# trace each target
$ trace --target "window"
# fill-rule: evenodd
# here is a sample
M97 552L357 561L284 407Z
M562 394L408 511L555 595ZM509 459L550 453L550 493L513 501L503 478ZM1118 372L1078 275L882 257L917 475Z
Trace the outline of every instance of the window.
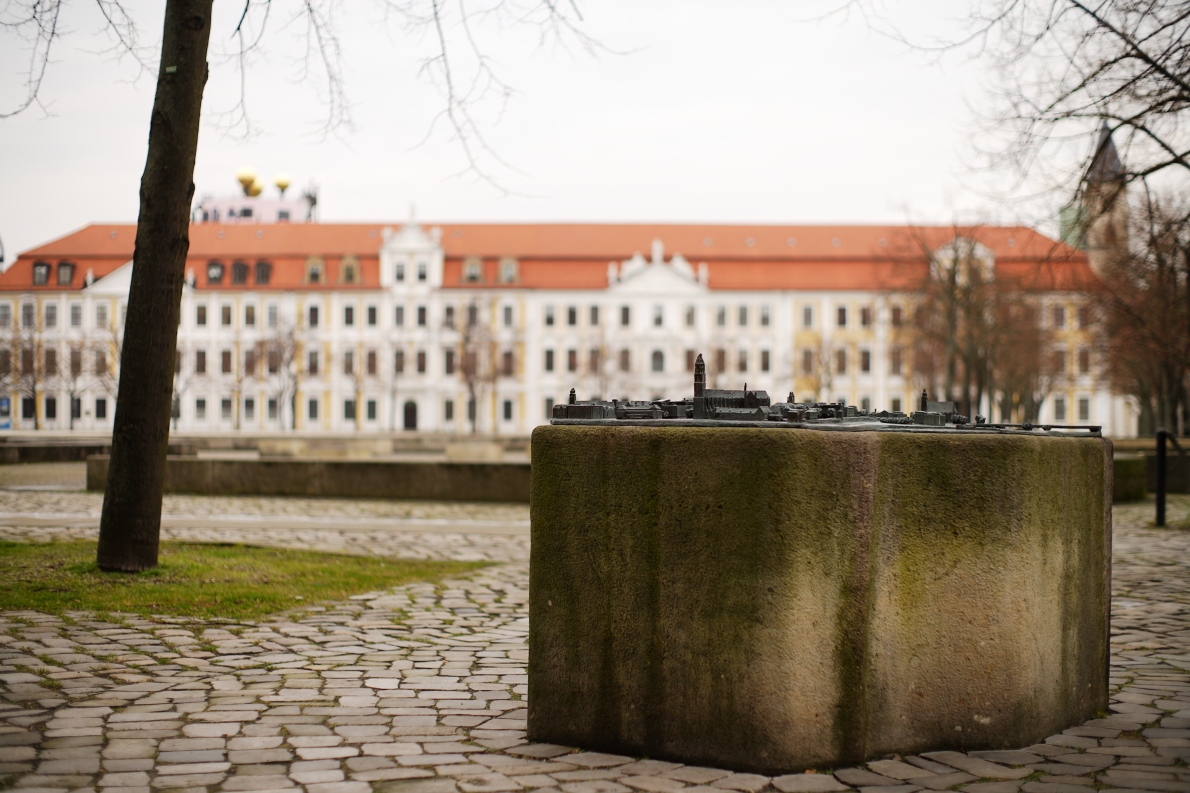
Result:
M226 326L230 326L232 323L232 306L228 305L221 305L221 325Z
M312 328L318 327L320 318L319 315L319 308L316 304L308 307L308 326Z
M567 370L570 372L576 372L578 369L578 351L574 349L567 350Z
M48 396L44 400L44 417L48 420L55 420L57 417L57 411L56 398Z
M36 308L34 304L30 303L26 303L21 305L21 323L23 327L34 327L36 324ZM100 308L106 311L106 306L100 306ZM96 324L100 327L104 327L105 324Z
M255 402L253 398L245 398L243 408L244 418L249 421L254 420L255 416L254 412L255 408Z
M555 323L555 311L553 306L546 306L544 310L544 324L547 326L553 326Z
M768 327L771 323L770 307L766 304L760 307L760 325L763 327Z
M399 350L395 352L394 359L394 372L397 374L403 374L405 370L405 355L403 350Z
M47 262L39 262L34 262L33 269L33 285L44 285L48 284L51 265Z
M1065 306L1052 306L1052 323L1054 328L1065 328L1066 320Z
M258 285L266 285L271 281L272 264L264 260L255 262L254 282Z
M230 420L232 417L232 400L229 398L223 398L221 401L221 418L224 420Z
M344 306L344 325L349 327L354 325L354 306Z
M96 307L96 327L103 329L108 327L108 306L105 304L98 304Z
M9 349L0 349L0 375L8 375L12 372L11 361L11 354Z
M426 355L425 351L418 351L416 355L416 369L418 373L424 374L426 371Z
M802 310L802 327L808 329L813 327L813 308L809 306L805 306Z
M455 328L455 307L451 305L445 306L443 325L448 328Z
M770 350L762 350L760 354L761 356L761 360L760 367L762 372L769 372L771 367Z
M847 368L847 356L845 348L837 350L835 355L836 361L836 372L841 375L846 374Z
M741 327L746 327L748 323L748 310L747 306L738 306L738 325Z
M872 308L868 306L865 306L860 308L860 316L861 326L866 327L871 327L873 315Z
M837 309L837 327L846 327L847 323L847 308L843 306L839 306Z
M400 327L404 326L405 315L404 306L395 306L394 321L395 326Z
M198 398L195 402L195 415L197 420L205 420L206 416L206 400L202 398ZM98 413L98 403L97 405L97 415Z
M57 327L57 305L51 304L47 304L44 308L45 327Z
M225 374L230 374L232 371L232 354L230 350L223 350L221 353L221 372Z
M396 263L395 268L395 280L398 282L404 282L405 278L405 265L402 263Z
M468 327L475 327L478 323L478 306L473 304L467 307L467 318L466 322Z
M513 419L513 401L507 399L503 401L503 420L510 421Z
M235 261L232 265L232 283L238 285L242 285L247 283L249 271L249 267L247 263L242 261Z
M11 311L11 305L7 303L2 303L0 306L0 326L7 327L11 325L12 318ZM81 307L79 307L80 323L81 325ZM72 312L75 307L76 306L72 306Z
M72 327L81 327L83 315L82 306L79 304L72 304L70 307L70 323ZM0 305L0 324L5 326L9 323L5 318L7 315L8 307L4 305Z
M70 418L75 419L81 419L82 413L81 398L75 398L70 399Z
M631 325L631 313L630 306L621 306L620 313L620 326L627 327Z
M550 349L544 350L544 369L546 372L550 372L554 371L554 350Z
M444 351L444 373L451 376L454 372L455 364L455 351L450 349Z
M862 373L869 373L871 370L871 350L863 349L860 354L860 368Z
M244 372L248 377L255 376L256 368L256 350L249 348L244 353Z
M1078 369L1079 373L1084 374L1090 373L1090 350L1086 348L1081 348L1078 352Z
M902 402L899 396L891 399L890 407L893 412L900 412L902 408Z
M1053 372L1056 374L1062 374L1066 372L1066 354L1064 350L1060 349L1055 349L1053 352L1052 363Z
M428 270L426 262L420 262L417 266L417 280L424 283L427 279L427 272Z
M245 308L244 322L245 326L253 327L256 323L256 318L255 305L247 305Z
M748 372L748 351L742 348L738 353L737 367L739 372L744 373Z
M717 308L716 315L716 325L720 327L725 327L727 323L727 312L726 307L722 306Z
M378 311L377 307L373 305L369 305L366 309L366 321L368 326L376 326L378 323Z
M1078 420L1085 422L1090 421L1090 399L1083 397L1078 399Z
M271 420L276 420L278 417L278 400L275 398L269 398L267 402L267 417Z
M594 348L589 351L589 371L592 373L597 373L601 371L602 357L600 349Z
M357 282L358 269L357 262L352 258L346 258L340 262L340 282L346 284L353 284Z
M554 400L549 397L544 398L545 411L545 415L546 419L552 418L552 411L554 404Z
M309 399L307 405L307 412L308 420L314 421L318 419L319 413L319 403L317 399Z
M893 306L891 309L891 324L895 327L901 327L903 320L902 308L899 306Z
M267 325L270 327L275 327L278 325L279 311L277 304L271 304L267 306Z
M467 403L467 417L469 421L474 422L476 419L477 412L476 407L476 401L473 399L469 399Z
M570 326L577 326L578 309L574 306L567 307L567 324Z
M514 353L511 351L505 351L502 353L501 372L503 376L513 376L515 372L515 364Z
M889 350L890 374L895 375L901 375L902 371L902 350L898 347L894 347Z
M266 364L268 373L275 374L279 372L281 365L281 353L278 348L274 347L267 351L266 358Z
M463 280L468 283L478 283L482 281L482 261L477 259L469 259L463 263Z
M513 323L513 310L512 306L504 306L502 311L503 315L503 323L504 327L512 327Z
M656 373L664 372L665 368L664 352L660 350L654 350L651 355L651 370Z
M377 418L377 400L371 399L366 402L366 419L369 421L375 421Z
M307 282L311 284L319 284L322 280L322 274L323 264L320 259L311 259L307 264Z
M447 399L444 403L444 421L454 421L454 404L453 400Z
M1066 421L1066 402L1064 397L1055 397L1054 402L1054 421Z
M802 349L802 370L803 374L808 375L812 374L814 370L814 355L812 350L808 349Z
M203 350L196 351L195 364L195 374L206 374L206 352Z
M727 365L727 356L725 348L718 348L714 351L715 371L720 373L726 371Z
M598 305L593 305L589 307L589 324L593 327L599 326L600 320L600 309Z
M656 327L662 327L664 324L664 307L661 305L655 305L653 312L653 325Z
M518 265L516 259L506 258L501 260L500 265L500 282L506 284L511 284L517 282L518 272Z
M224 272L224 267L220 262L211 261L207 267L207 280L209 285L218 285L222 284Z
M1077 310L1077 323L1079 329L1085 329L1089 327L1091 323L1091 312L1089 306L1080 306Z
M694 306L687 306L685 310L685 325L688 327L693 327L696 323L696 310Z
M427 308L424 306L417 306L417 325L423 327L427 325Z
M307 361L307 373L311 376L317 376L319 373L319 356L317 351L309 351Z
M354 421L356 417L356 403L354 399L348 399L343 402L344 409L343 414L343 420Z
M377 373L377 354L375 350L368 350L366 353L366 373L370 376L375 376Z
M35 367L34 363L34 351L32 347L26 347L21 349L21 373L24 375L33 375Z
M57 375L58 371L57 350L52 348L47 348L44 353L44 366L45 374L50 376Z
M70 375L77 378L82 375L83 363L82 349L76 347L70 350ZM0 374L5 374L5 371L0 371ZM7 367L0 367L2 369Z
M621 349L619 352L619 370L622 372L630 372L630 351L627 349Z
M686 372L693 372L696 364L696 350L688 349L685 354L686 366Z
M207 323L207 307L201 304L196 306L196 325L201 326L205 326Z
M343 355L343 373L346 375L352 375L354 371L354 356L352 351L345 351Z
M58 266L57 275L57 284L61 286L68 286L72 284L75 272L75 264L68 262L60 262Z

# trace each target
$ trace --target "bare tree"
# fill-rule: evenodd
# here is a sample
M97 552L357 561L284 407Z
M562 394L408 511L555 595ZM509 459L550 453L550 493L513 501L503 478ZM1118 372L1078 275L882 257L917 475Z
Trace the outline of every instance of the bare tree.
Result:
M273 333L257 343L255 352L257 378L265 382L278 405L281 420L284 425L287 411L290 429L296 429L297 406L296 402L298 390L308 374L300 357L304 347L301 331L291 325L283 324L277 326Z
M7 389L16 395L18 404L13 407L21 409L16 415L25 420L25 404L31 404L34 429L41 429L41 417L38 405L47 381L43 320L36 304L30 296L18 303L19 316L14 318L11 326L5 330L3 342L6 348L2 357L7 360L0 361L0 377ZM53 362L50 367L56 368L56 351L51 354Z
M498 344L492 330L487 312L482 311L479 302L474 299L467 304L458 343L458 353L460 360L460 374L468 393L468 414L472 434L478 433L480 412L485 398L500 376L500 364L498 360Z

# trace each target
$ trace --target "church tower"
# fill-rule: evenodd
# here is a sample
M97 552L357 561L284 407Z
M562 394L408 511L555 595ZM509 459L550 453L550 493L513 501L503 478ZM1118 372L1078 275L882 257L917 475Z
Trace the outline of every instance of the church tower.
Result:
M1111 262L1127 254L1128 227L1127 175L1112 137L1111 130L1106 121L1100 127L1093 156L1080 187L1081 195L1061 211L1061 240L1086 252L1092 269L1099 273Z

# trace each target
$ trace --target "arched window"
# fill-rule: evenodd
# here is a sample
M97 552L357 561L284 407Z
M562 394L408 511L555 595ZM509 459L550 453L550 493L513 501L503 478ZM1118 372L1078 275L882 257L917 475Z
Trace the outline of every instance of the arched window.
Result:
M652 351L651 362L651 367L653 372L664 372L664 353L659 350Z
M404 405L403 411L404 415L404 429L408 431L413 431L417 429L417 404L413 401L407 401Z

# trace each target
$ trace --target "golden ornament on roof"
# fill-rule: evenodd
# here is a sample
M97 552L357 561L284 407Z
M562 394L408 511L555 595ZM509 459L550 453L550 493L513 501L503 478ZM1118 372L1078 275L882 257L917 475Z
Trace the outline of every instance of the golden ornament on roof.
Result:
M291 183L291 177L286 173L283 172L276 175L274 183L280 192L283 197L285 192Z
M258 179L255 169L248 166L242 166L235 174L236 179L240 184L245 194L249 196L251 187Z
M259 179L255 179L246 189L246 194L251 197L259 196L263 190L263 184Z

